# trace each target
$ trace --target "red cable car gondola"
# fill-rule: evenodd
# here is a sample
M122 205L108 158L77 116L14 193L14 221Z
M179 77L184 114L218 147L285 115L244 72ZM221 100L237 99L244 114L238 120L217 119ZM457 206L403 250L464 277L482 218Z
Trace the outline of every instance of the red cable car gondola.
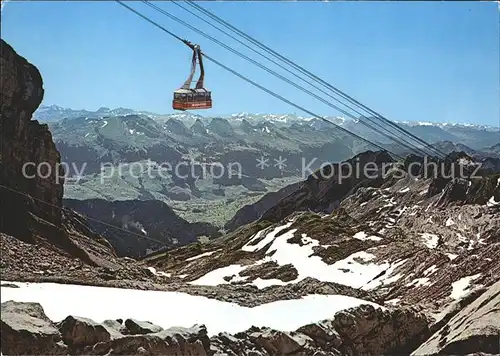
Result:
M204 87L204 70L201 51L199 45L194 45L188 42L187 44L193 51L192 63L190 75L182 87L174 92L173 103L173 109L183 111L197 109L208 109L212 107L211 92ZM197 59L200 66L200 76L194 89L190 88L193 78L195 72Z

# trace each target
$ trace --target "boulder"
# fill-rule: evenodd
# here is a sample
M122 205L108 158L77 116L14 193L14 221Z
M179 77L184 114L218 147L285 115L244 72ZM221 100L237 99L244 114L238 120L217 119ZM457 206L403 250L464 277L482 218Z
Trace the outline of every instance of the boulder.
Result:
M312 339L314 343L321 347L325 347L328 345L333 345L336 349L343 343L340 337L333 327L331 320L323 320L325 321L309 324L301 327L296 331L305 334Z
M205 356L209 355L209 340L206 336L206 329L203 327L196 327L192 328L174 328L150 334L124 335L123 337L104 342L98 343L92 347L88 347L85 351L86 354L97 355L161 355L182 356L186 355L193 356Z
M126 320L125 321L125 325L131 335L144 334L156 333L161 331L164 329L159 326L153 324L147 321L141 321L133 319L128 319Z
M206 351L210 348L210 340L208 336L206 326L204 325L195 325L189 328L179 327L173 327L156 334L166 340L176 339L177 341L184 340L188 343L193 343L197 341L201 342L201 343Z
M305 347L309 338L303 334L297 333L288 333L265 328L258 332L253 332L249 335L251 341L265 349L270 355L289 354L296 354Z
M97 323L90 319L72 316L69 316L59 323L58 322L58 327L64 341L68 346L74 349L78 349L86 346L93 345L99 342L109 341L111 337L109 331L102 325Z
M123 321L120 319L116 319L118 320L105 320L102 324L110 334L111 338L113 339L121 337L129 334L129 330L123 325Z
M55 324L47 317L41 305L37 303L23 303L10 301L1 304L1 352L5 355L63 355L68 353L68 348L62 341L61 335Z

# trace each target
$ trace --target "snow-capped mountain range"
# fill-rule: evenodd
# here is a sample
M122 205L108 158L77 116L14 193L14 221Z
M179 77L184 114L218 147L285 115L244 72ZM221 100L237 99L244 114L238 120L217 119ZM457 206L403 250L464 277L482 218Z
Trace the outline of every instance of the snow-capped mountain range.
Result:
M95 111L92 111L84 109L74 109L66 108L56 105L45 106L47 105L41 105L33 115L34 119L43 122L50 122L59 121L68 118L70 119L75 118L98 118L120 116L130 115L135 114L140 115L144 115L152 117L156 117L158 115L145 111L140 111L124 108L119 108L111 109L106 107L102 107Z
M119 108L111 109L106 107L102 107L95 111L83 109L74 109L66 108L56 105L41 105L38 110L34 113L34 119L44 122L58 121L67 118L71 119L80 117L97 118L131 115L142 115L157 119L161 118L165 119L172 118L184 121L194 121L198 119L205 121L212 118L201 115L188 112L169 114L163 114L153 113L148 111L125 108ZM291 124L296 123L303 124L308 123L315 125L323 120L317 118L298 115L294 113L279 114L267 113L257 113L241 112L228 115L224 115L221 117L238 122L244 119L251 122L269 121L278 124ZM424 126L445 128L450 127L472 128L474 129L492 131L498 131L499 127L469 123L427 122L429 121L394 121L395 123L406 126ZM326 120L333 122L337 125L345 125L349 123L357 123L360 121L340 116L324 116Z
M244 112L218 117L203 116L198 113L182 112L163 115L146 111L141 111L125 108L117 108L113 109L102 107L96 111L67 109L59 106L42 106L34 113L34 118L51 126L58 125L60 129L55 130L56 137L61 130L65 132L84 131L80 126L85 126L88 122L96 121L96 125L103 126L98 121L103 120L107 122L112 118L121 121L127 121L133 115L143 121L148 121L150 127L171 127L174 122L176 130L180 128L186 134L208 134L215 129L221 129L220 125L224 126L224 137L234 137L239 132L246 137L250 133L256 136L259 132L266 136L258 140L266 139L267 135L279 134L280 130L291 131L293 136L316 140L319 132L330 137L333 141L339 138L338 134L345 135L337 129L341 127L360 136L367 138L373 142L389 145L394 142L388 138L402 135L379 118L365 117L355 120L337 116L328 116L323 119L312 117L301 116L294 113L284 114L260 113L250 113ZM431 144L444 141L465 145L475 150L485 150L489 152L489 148L500 143L500 133L499 128L484 125L449 123L436 123L421 121L417 122L401 121L396 124L418 137ZM375 125L382 127L385 132L381 134L376 132L372 129ZM170 133L168 128L162 135ZM120 126L113 126L115 129Z

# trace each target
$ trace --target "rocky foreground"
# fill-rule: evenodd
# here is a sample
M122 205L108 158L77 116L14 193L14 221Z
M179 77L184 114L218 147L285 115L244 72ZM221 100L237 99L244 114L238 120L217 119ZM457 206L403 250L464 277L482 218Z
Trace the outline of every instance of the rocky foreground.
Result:
M76 316L70 316L57 323L49 320L40 304L30 303L4 302L1 307L2 347L2 354L71 355L189 355L195 356L216 355L341 355L370 354L407 354L425 339L430 333L427 320L424 315L410 310L382 311L368 305L362 306L339 313L333 318L304 326L293 332L285 332L264 328L254 327L246 331L233 335L223 333L209 338L205 325L196 325L191 328L172 328L165 330L149 322L130 319L122 320L107 320L101 323Z
M190 328L170 328L165 330L147 321L140 321L132 319L106 320L101 323L77 316L70 316L57 323L50 320L45 314L41 305L37 303L4 302L1 306L1 346L3 355L190 355L194 356L271 355L292 355L296 356L315 355L390 355L499 354L500 316L500 282L498 282L453 317L433 324L426 315L413 309L381 309L366 304L336 313L332 318L302 326L295 331L285 332L262 327L254 327L233 335L222 333L209 337L205 325L195 325Z

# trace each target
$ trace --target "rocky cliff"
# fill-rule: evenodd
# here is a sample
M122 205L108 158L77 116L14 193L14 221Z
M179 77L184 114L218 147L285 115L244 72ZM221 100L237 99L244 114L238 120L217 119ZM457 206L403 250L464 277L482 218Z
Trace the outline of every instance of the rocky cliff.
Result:
M60 155L55 146L48 126L32 120L32 115L42 101L44 93L42 78L37 68L15 52L11 46L2 40L0 44L1 95L0 106L0 135L1 141L0 172L0 228L2 243L2 275L9 266L6 260L11 252L13 262L29 249L28 245L21 244L23 251L15 249L19 240L33 245L36 251L43 246L51 251L51 259L58 255L79 259L91 265L109 265L109 261L117 256L107 241L87 228L85 220L77 214L69 210L64 210L62 206L64 175L60 162Z
M63 194L63 170L59 169L60 157L47 126L31 120L33 113L42 101L44 93L42 78L37 68L15 52L12 47L2 40L0 44L0 58L1 82L0 119L1 153L0 159L1 175L1 199L4 203L1 209L1 230L19 238L29 241L33 241L33 232L40 223L40 219L53 226L60 227L62 223L61 205Z

